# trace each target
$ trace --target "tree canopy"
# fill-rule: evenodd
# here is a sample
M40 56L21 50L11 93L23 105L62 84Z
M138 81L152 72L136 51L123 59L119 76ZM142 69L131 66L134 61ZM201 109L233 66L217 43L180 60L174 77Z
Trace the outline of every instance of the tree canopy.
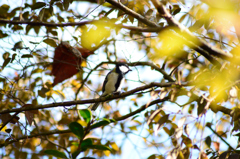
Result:
M19 1L3 0L0 4L0 52L2 56L0 60L1 65L0 84L0 136L1 158L30 158L34 159L43 157L54 158L113 158L186 159L190 158L233 159L240 158L239 143L240 116L239 97L240 48L239 44L240 36L240 5L239 0L201 0L197 1L179 0L35 0ZM113 94L100 98L103 81L108 72L119 62L125 62L133 70L127 74L123 89L120 94ZM88 108L96 102L103 102L96 111L92 111Z

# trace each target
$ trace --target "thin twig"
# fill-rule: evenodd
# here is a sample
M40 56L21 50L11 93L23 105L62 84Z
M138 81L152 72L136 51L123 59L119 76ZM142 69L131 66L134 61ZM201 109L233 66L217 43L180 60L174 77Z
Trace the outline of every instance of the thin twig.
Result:
M210 124L205 125L216 135L227 145L228 145L230 149L235 150L226 140L222 138L223 137L219 135L216 131L211 128Z

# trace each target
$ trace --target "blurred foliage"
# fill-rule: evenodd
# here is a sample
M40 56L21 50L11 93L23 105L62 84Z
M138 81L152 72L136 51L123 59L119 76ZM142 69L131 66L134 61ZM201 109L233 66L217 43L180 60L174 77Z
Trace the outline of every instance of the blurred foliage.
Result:
M35 0L21 1L12 1L2 0L0 4L0 20L9 20L9 23L0 23L0 51L1 55L0 94L0 131L0 158L40 158L44 156L50 158L121 158L125 157L134 158L163 159L161 158L178 159L197 158L226 159L239 158L240 125L239 90L240 32L239 13L240 5L239 0L202 0L198 1L176 0L167 0L161 1L174 18L182 25L186 26L195 36L224 51L232 54L233 58L224 60L219 57L215 57L221 64L221 68L216 67L196 51L196 40L189 36L183 35L180 29L176 27L168 27L167 21L157 11L150 0L120 0L123 6L164 28L161 32L141 32L130 28L133 27L150 28L138 19L103 0L50 0L39 1ZM123 98L104 103L96 112L91 112L88 108L89 104L79 104L72 106L62 106L61 102L96 98L100 91L104 77L116 61L127 61L133 70L127 77L124 88L124 92L153 82L166 83L171 82L167 76L175 79L175 84L167 87L153 87ZM81 47L90 50L96 50L94 55L82 60L81 66L75 66L79 71L76 75L53 87L53 77L51 72L55 48L60 44L61 40L69 42L72 46ZM74 25L64 27L35 24L43 22L55 24L81 22L92 21L85 25ZM5 110L11 110L25 107L34 108L25 112L1 113ZM34 107L54 103L52 108L35 110ZM25 21L27 24L12 23ZM118 24L128 26L123 29Z

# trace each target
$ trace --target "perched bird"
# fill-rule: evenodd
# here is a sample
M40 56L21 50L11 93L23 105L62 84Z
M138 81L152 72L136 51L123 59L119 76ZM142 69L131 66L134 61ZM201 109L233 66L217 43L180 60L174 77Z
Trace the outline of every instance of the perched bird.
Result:
M103 97L112 93L120 93L122 86L123 83L125 79L124 76L130 71L132 71L127 64L123 63L117 63L115 68L108 73L104 81L102 89L102 95L99 97ZM99 103L95 103L92 107L91 110L96 110L100 103L99 101Z

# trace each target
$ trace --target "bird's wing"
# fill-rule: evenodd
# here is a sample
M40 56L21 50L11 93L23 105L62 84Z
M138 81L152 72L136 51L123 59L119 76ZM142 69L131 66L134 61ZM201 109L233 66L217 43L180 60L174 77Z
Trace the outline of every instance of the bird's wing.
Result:
M109 74L113 71L110 71L105 78L102 88L102 96L104 94L105 90L105 86L108 81Z

